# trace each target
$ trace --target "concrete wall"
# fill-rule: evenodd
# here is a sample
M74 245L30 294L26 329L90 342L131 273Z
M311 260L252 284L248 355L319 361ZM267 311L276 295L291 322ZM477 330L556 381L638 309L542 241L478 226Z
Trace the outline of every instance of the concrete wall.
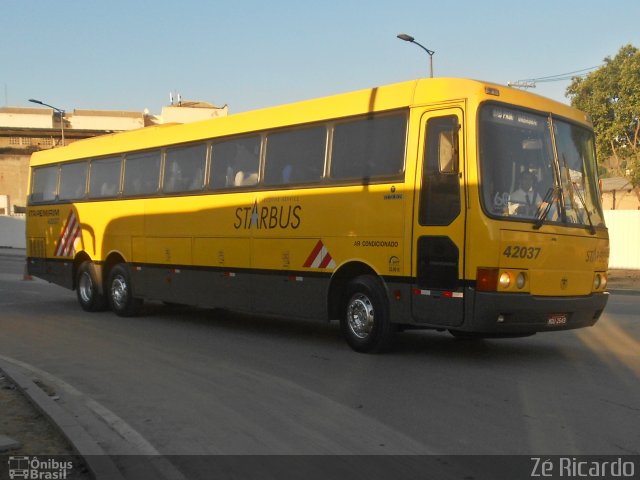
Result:
M145 127L144 114L135 112L101 111L81 110L74 110L73 115L69 117L69 121L71 129L102 130L120 131L137 129Z
M29 171L29 161L30 155L22 155L0 154L0 194L9 196L11 206L15 205L23 207L26 206Z
M0 247L22 248L26 248L25 229L25 217L0 216Z
M640 211L636 210L604 210L605 220L609 230L610 242L610 256L609 267L623 269L640 269Z
M630 189L625 190L619 190L602 193L602 200L603 208L607 210L636 210L640 209L640 201L637 191Z
M52 128L53 122L53 110L49 109L36 108L7 107L0 109L0 126L4 127L15 128L47 129Z
M162 112L160 117L161 123L188 123L196 121L205 120L212 118L224 116L228 115L228 107L217 108L212 106L211 108L193 108L182 106L166 106L162 108Z

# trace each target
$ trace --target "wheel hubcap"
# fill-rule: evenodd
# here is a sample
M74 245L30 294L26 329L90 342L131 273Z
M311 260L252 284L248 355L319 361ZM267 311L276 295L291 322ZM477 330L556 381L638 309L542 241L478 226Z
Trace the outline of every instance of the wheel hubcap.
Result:
M116 308L121 309L125 307L127 302L128 294L128 287L125 279L121 276L116 276L113 280L111 287L111 296L113 303Z
M350 331L358 338L363 339L369 335L374 325L374 311L373 306L369 298L363 294L356 294L351 299L347 308L347 320Z
M93 295L93 285L90 274L87 272L85 272L80 276L79 281L78 290L81 298L83 302L88 303L92 301Z

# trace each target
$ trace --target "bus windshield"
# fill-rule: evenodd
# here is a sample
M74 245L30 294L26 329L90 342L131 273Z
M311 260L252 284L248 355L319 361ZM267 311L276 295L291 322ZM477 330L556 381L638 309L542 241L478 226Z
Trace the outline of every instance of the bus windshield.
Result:
M486 212L492 216L532 222L539 227L544 222L580 225L593 229L604 224L601 205L598 197L594 138L592 132L587 129L559 119L495 104L489 104L482 107L480 115L480 157L482 202Z

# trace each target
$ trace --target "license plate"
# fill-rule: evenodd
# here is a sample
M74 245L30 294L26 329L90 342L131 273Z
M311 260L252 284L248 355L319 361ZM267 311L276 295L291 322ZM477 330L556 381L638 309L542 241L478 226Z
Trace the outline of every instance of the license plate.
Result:
M565 313L558 313L556 314L550 314L548 318L547 325L550 326L562 326L567 324L567 319L568 321L567 314Z

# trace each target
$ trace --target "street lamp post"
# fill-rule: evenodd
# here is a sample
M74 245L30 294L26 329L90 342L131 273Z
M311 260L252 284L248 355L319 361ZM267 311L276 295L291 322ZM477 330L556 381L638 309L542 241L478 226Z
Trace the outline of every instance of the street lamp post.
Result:
M65 111L56 107L53 106L45 103L39 100L33 99L29 99L29 102L41 105L48 107L52 109L60 115L61 129L61 145L65 147L64 124L64 117Z
M418 46L428 53L429 57L430 78L433 78L433 54L436 52L425 47L419 43L411 36L403 33L398 35L397 34L397 38L414 44Z

